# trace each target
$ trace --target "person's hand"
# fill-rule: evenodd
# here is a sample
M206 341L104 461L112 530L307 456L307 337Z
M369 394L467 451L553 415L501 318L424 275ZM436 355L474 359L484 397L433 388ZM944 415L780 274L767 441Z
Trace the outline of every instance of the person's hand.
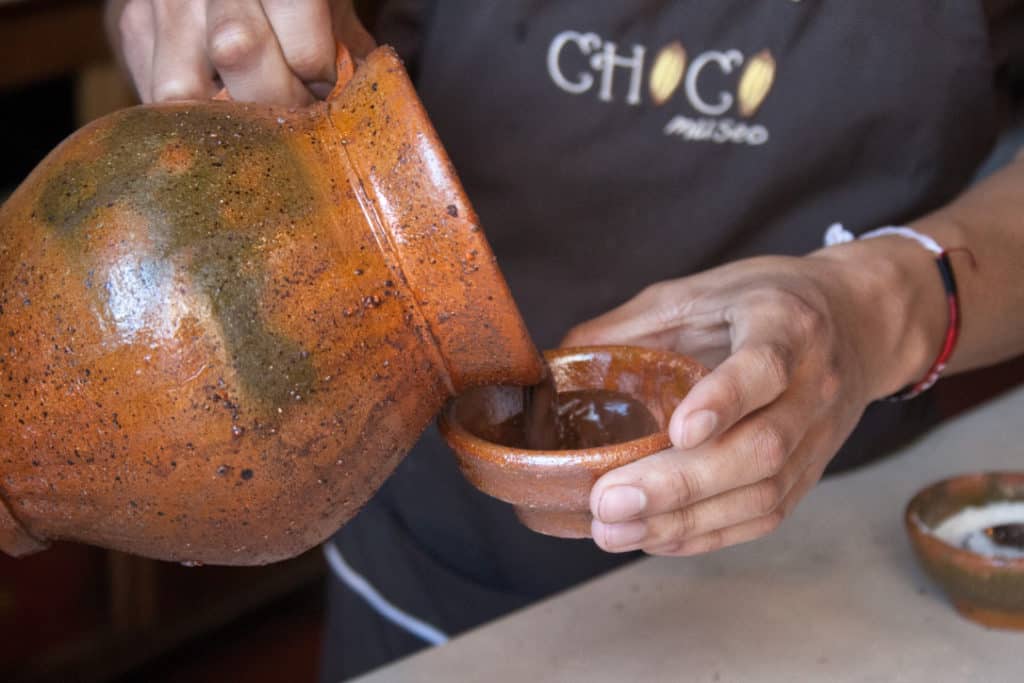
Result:
M360 23L349 0L136 0L108 0L107 24L115 50L119 52L143 102L210 98L225 86L234 100L301 106L327 94L335 78L336 35L356 55L364 54L373 42Z
M668 432L674 447L607 473L592 488L593 536L599 546L613 553L638 549L658 555L691 555L755 539L772 531L820 478L825 468L858 421L867 404L923 376L938 349L945 323L942 289L928 254L912 243L896 238L846 245L801 258L765 257L740 261L690 277L655 284L619 308L572 329L563 345L628 344L669 349L693 356L715 369L697 384L672 415ZM896 267L887 255L897 254L911 267Z

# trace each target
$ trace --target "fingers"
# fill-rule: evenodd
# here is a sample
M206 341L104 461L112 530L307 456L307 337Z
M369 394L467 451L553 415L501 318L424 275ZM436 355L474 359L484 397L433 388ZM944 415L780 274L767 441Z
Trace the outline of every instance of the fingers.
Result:
M757 413L741 423L720 438L694 450L669 449L641 459L607 473L596 482L591 492L591 510L596 518L608 524L675 511L728 491L776 477L780 473L803 438L814 412L797 401L790 401Z
M573 328L560 343L561 347L607 344L622 344L674 350L688 355L708 367L715 367L728 356L731 343L731 333L723 307L698 295L699 289L679 280L652 285L625 304L605 314Z
M750 520L734 526L713 531L677 544L673 543L662 547L653 547L647 552L652 555L673 556L679 557L690 556L712 552L727 547L759 539L773 532L781 522L781 518L777 515L770 515L761 518Z
M699 532L695 535L679 539L671 538L662 544L653 544L644 550L652 555L689 556L711 552L726 547L758 539L773 532L793 510L798 503L820 479L828 462L828 458L816 458L804 472L788 494L771 513L730 526L713 528L709 531Z
M694 387L673 413L668 429L674 447L617 469L602 476L591 490L592 531L597 544L611 552L639 549L654 553L691 554L747 540L770 532L814 483L863 410L855 363L850 363L845 339L837 333L828 294L815 279L802 275L795 259L769 258L746 261L700 275L651 287L620 308L574 329L567 343L649 343L693 354L693 350L727 352L721 363Z
M142 98L148 102L158 102L195 99L205 99L213 96L217 90L212 67L206 55L206 17L204 4L191 0L152 0L152 13L155 25L155 41L152 58L151 77L148 93Z
M288 105L303 105L313 101L313 96L289 66L262 6L255 0L207 0L207 49L211 62L233 98L240 101L256 101Z
M693 554L751 538L746 533L757 529L762 536L776 528L795 505L818 480L829 458L820 458L824 445L821 438L809 435L777 475L717 495L688 506L621 523L606 523L597 518L591 527L596 544L611 552L623 552L642 549L651 554ZM733 529L742 529L742 533L735 533Z
M152 76L152 69L155 41L155 22L153 6L150 0L127 0L117 22L117 27L125 65L129 72L140 98L144 102L151 102Z
M722 494L696 504L666 513L618 524L607 524L597 521L591 526L595 541L604 549L613 552L623 552L641 549L653 551L678 548L690 538L703 536L751 521L766 518L778 525L784 512L779 508L784 496L780 479L772 478Z
M711 373L700 381L675 410L669 424L669 436L673 443L682 448L693 448L730 428L745 416L774 401L791 385L797 366L818 365L824 360L816 354L807 354L813 344L826 345L825 322L820 313L797 296L783 292L751 294L726 311L733 333L735 351ZM805 375L819 372L823 378L830 374L828 368L811 367Z
M279 44L286 63L293 73L311 89L328 91L336 79L335 68L336 49L331 27L332 18L329 6L324 0L308 0L302 3L291 0L262 0L263 8Z
M258 0L127 0L117 22L125 61L143 102L155 102L213 97L219 88L214 75L219 76L234 99L242 101L259 101L290 105L308 104L314 98L310 88L323 96L330 91L335 75L335 45L332 33L330 8L326 1Z
M668 347L669 343L658 343L678 334L678 327L683 324L694 326L722 324L721 311L714 311L707 315L694 310L694 298L682 280L657 283L644 289L632 299L618 307L571 330L563 341L562 346L574 346L596 344L630 344L663 346ZM725 340L729 336L725 330Z
M798 351L788 342L766 342L744 345L695 385L687 396L674 412L669 424L669 438L680 448L691 449L728 429L743 417L770 403L780 396L789 385Z

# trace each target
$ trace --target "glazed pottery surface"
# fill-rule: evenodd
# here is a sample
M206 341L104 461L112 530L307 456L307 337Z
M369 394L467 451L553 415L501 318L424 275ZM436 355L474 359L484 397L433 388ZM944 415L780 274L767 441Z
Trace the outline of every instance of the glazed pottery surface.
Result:
M474 384L537 382L541 364L468 202L398 58L389 48L379 48L352 74L351 64L329 100L301 109L213 101L138 107L113 114L76 133L47 157L0 211L0 547L11 555L31 552L52 539L73 539L167 560L232 564L263 563L290 557L324 540L356 512L388 475L448 397Z
M589 508L590 490L601 474L671 446L666 430L673 410L707 370L693 359L669 352L623 346L597 346L551 350L544 354L558 392L592 389L604 389L624 393L642 402L661 426L661 431L642 438L603 447L577 450L540 451L509 447L495 442L498 426L523 411L523 390L514 386L490 386L473 389L449 402L439 419L440 431L457 456L462 472L472 484L485 493L514 505L517 515L526 526L541 533L570 538L589 537L592 518Z
M905 524L916 555L928 575L942 586L960 613L967 618L993 628L1024 629L1024 559L1013 559L988 556L950 545L930 532L942 522L965 508L1005 501L1024 502L1024 473L993 472L963 475L942 481L923 489L909 503L905 513Z

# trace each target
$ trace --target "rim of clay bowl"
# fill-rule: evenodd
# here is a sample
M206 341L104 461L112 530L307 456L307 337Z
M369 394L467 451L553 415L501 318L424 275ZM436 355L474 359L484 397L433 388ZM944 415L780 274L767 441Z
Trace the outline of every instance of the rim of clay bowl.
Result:
M984 567L1004 571L1024 571L1024 558L1012 558L988 556L949 544L934 533L935 525L928 524L920 515L921 508L928 503L930 498L941 495L955 499L960 492L972 491L979 487L1005 485L1017 488L1024 494L1024 471L987 471L956 475L933 483L918 491L907 504L904 515L905 524L912 539L916 544L942 550L951 559L960 565L980 565ZM1016 499L985 498L988 503L1001 500L1012 501ZM950 516L970 505L966 503L957 507ZM1024 495L1018 501L1024 502Z
M456 397L446 403L438 422L442 435L457 452L472 453L472 457L495 464L520 468L543 467L545 471L613 468L670 447L671 443L666 428L645 437L594 448L557 450L533 450L502 445L482 438L472 433L454 418L454 413L461 397ZM614 356L640 356L656 362L664 362L684 366L694 385L710 371L689 356L669 351L622 345L594 345L554 349L542 352L547 364L585 354L606 353Z

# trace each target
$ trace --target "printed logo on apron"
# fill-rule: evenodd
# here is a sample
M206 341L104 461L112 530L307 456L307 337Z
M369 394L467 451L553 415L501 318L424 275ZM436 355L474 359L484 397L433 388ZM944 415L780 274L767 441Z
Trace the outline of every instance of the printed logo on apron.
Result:
M646 100L657 106L669 105L675 111L666 121L662 133L686 141L704 141L758 146L769 142L770 134L766 126L751 121L770 92L776 73L776 62L770 50L764 49L749 57L738 49L708 50L695 55L690 61L685 47L679 39L662 47L647 66L648 47L635 43L623 54L619 54L619 45L595 33L566 30L555 35L548 47L546 64L549 77L556 87L567 93L579 96L595 91L599 101L637 106ZM569 74L563 68L563 57L587 57L587 68ZM712 71L730 79L731 90L709 88L706 77ZM625 90L616 87L616 77L629 79ZM642 91L646 79L647 89Z

